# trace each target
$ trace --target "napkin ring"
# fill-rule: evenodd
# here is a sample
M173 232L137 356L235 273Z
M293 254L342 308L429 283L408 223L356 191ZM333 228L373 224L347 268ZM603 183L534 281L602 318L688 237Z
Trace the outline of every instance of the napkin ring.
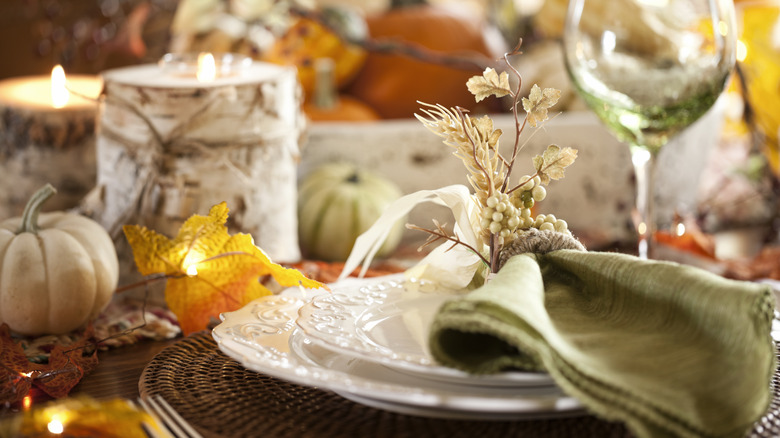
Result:
M503 264L513 256L525 253L532 253L541 254L561 249L569 249L583 251L588 251L581 242L571 235L555 231L541 230L534 228L529 229L518 232L518 237L501 250L498 261L499 271Z

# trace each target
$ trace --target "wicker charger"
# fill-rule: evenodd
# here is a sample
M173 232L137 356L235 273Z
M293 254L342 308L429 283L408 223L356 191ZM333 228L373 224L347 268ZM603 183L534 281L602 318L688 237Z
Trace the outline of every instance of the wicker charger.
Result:
M329 437L469 437L503 437L512 436L555 437L631 437L630 433L620 424L607 422L590 415L567 418L514 421L465 421L436 419L404 415L367 407L347 400L333 393L315 388L296 385L273 377L247 370L234 360L221 352L209 332L198 332L159 352L144 370L139 383L141 396L161 395L206 437L272 437L276 438ZM768 412L754 427L751 437L780 437L780 396L778 389L780 370L772 381L774 397Z

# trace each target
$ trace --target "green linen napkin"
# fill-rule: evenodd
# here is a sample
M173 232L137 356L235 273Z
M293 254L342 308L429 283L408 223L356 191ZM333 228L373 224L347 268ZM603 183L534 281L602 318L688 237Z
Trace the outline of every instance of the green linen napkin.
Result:
M769 286L728 280L705 271L673 263L643 260L629 255L569 250L559 250L543 254L523 254L512 257L487 285L441 307L432 324L429 341L432 354L441 364L474 373L491 373L513 368L547 371L564 391L580 400L593 413L606 419L623 421L638 437L682 436L741 437L766 410L771 398L769 385L775 366L774 347L769 333L775 303Z

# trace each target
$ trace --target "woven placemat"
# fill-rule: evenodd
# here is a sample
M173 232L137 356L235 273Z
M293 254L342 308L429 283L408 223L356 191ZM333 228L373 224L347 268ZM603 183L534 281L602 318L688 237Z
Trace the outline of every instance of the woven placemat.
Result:
M159 353L144 370L139 383L141 396L161 395L206 437L271 437L275 438L336 437L439 437L456 438L530 436L541 438L570 437L632 437L621 424L607 422L589 415L567 418L514 421L467 421L435 419L398 414L357 404L328 391L292 384L282 380L248 370L220 351L209 332L200 332L182 339ZM750 437L780 437L780 399L778 392L780 376L776 372L773 384L774 398L769 411L757 424Z

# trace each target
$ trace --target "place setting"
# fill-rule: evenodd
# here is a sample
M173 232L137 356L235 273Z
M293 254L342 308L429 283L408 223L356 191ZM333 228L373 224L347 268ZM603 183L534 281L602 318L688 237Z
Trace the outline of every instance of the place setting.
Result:
M472 119L459 109L423 103L416 117L464 162L473 192L458 185L401 196L355 243L339 281L317 295L288 289L278 296L226 314L212 333L221 350L251 370L299 384L319 387L361 404L402 414L465 420L514 420L591 415L622 423L636 436L736 436L745 433L767 408L773 396L767 383L775 372L776 354L770 335L775 300L773 290L764 284L735 282L700 269L656 261L655 222L652 194L656 155L667 141L707 112L723 88L734 61L736 42L716 33L714 49L700 52L699 42L657 40L658 48L626 35L650 32L642 26L624 27L620 21L602 21L612 26L594 31L593 24L579 26L597 11L586 1L570 4L564 43L566 63L579 93L621 140L630 144L638 183L637 226L640 234L638 256L588 251L567 229L567 222L552 215L531 215L531 209L546 197L546 187L576 161L578 151L553 145L533 159L534 173L510 180L519 143L508 156L499 152L491 118ZM354 280L345 277L362 263L367 268L395 222L421 203L436 201L450 208L457 224L451 233L434 220L434 228L409 227L429 234L427 245L440 244L418 264L395 277ZM534 88L527 99L511 88L508 74L489 68L466 84L477 100L510 95L527 113L515 136L546 121L548 108L558 101L557 90ZM691 2L682 22L708 16L727 26L729 10ZM691 56L667 65L654 59L688 50ZM667 23L669 34L691 32L684 24ZM651 92L639 84L649 80L663 93ZM649 23L660 10L642 12ZM625 95L636 103L631 107L619 99ZM685 98L697 102L698 107L685 106ZM644 69L649 75L638 75L631 69ZM741 376L737 385L729 374Z

